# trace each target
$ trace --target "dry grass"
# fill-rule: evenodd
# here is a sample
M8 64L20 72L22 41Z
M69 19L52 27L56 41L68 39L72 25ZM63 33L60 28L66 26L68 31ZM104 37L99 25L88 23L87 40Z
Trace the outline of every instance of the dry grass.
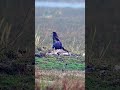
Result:
M35 90L85 90L85 84L84 86L85 79L85 75L84 75L85 73L84 72L76 71L64 71L66 72L58 71L53 71L55 70L48 71L36 69L35 72Z
M4 25L5 19L3 17L0 24L0 29L2 30L3 28L3 31L0 38L0 45L2 45L7 46L9 37L11 30L11 25L7 24L9 23L5 23L5 25ZM3 27L4 26L4 29Z
M18 38L20 38L23 33L23 32L21 32L17 34L16 38L13 38L12 40L10 36L12 31L12 25L5 21L5 18L4 17L0 20L0 30L1 32L0 32L0 47L2 47L0 48L0 51L4 50L5 48L10 48L10 50L12 45L14 45L15 41L18 40ZM10 39L11 39L11 40Z

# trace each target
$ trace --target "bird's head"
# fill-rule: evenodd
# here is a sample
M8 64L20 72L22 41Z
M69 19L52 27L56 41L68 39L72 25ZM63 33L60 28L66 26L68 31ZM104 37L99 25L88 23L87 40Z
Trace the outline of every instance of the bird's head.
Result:
M53 36L55 37L59 37L58 36L56 32L53 32Z

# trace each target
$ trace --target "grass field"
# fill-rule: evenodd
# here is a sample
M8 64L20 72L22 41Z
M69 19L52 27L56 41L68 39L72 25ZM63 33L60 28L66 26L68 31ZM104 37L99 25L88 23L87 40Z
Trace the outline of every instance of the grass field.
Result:
M84 81L85 77L84 72L76 71L63 71L65 72L54 70L43 70L37 69L39 70L35 70L35 89L38 90L84 90L85 88L84 83L85 79Z
M84 58L82 57L75 57L77 58L73 57L65 57L67 56L59 57L54 57L50 56L52 57L42 58L37 58L36 56L35 61L36 65L40 68L46 70L52 70L50 69L54 70L52 69L59 70L79 70L77 71L84 70L85 69L85 65Z
M85 71L85 65L84 58L82 57L78 57L62 56L57 57L53 56L49 56L51 57L37 58L36 56L35 60L36 66L37 67L35 71L35 86L36 90L84 90L85 88L84 84L85 80L85 74L84 69Z

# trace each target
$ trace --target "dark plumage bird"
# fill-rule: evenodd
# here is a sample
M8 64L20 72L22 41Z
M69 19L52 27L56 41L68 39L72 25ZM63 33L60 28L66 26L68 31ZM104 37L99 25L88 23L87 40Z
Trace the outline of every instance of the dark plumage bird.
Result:
M64 49L62 50L69 52L65 49L64 48L62 45L62 42L60 41L58 36L56 32L53 32L53 44L52 48L56 49L54 50L59 49Z
M58 36L56 32L53 32L53 44L52 48L57 49L62 49L62 45L61 41L60 41Z

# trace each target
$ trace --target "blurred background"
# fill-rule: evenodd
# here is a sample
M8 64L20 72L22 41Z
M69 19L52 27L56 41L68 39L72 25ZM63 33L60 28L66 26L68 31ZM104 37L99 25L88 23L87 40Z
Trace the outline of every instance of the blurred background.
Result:
M36 0L35 3L35 47L36 45L35 51L37 47L38 48L46 47L46 49L51 49L52 45L52 32L55 31L57 32L59 37L62 42L64 47L68 50L74 53L80 54L85 52L85 1L83 0L48 0Z

